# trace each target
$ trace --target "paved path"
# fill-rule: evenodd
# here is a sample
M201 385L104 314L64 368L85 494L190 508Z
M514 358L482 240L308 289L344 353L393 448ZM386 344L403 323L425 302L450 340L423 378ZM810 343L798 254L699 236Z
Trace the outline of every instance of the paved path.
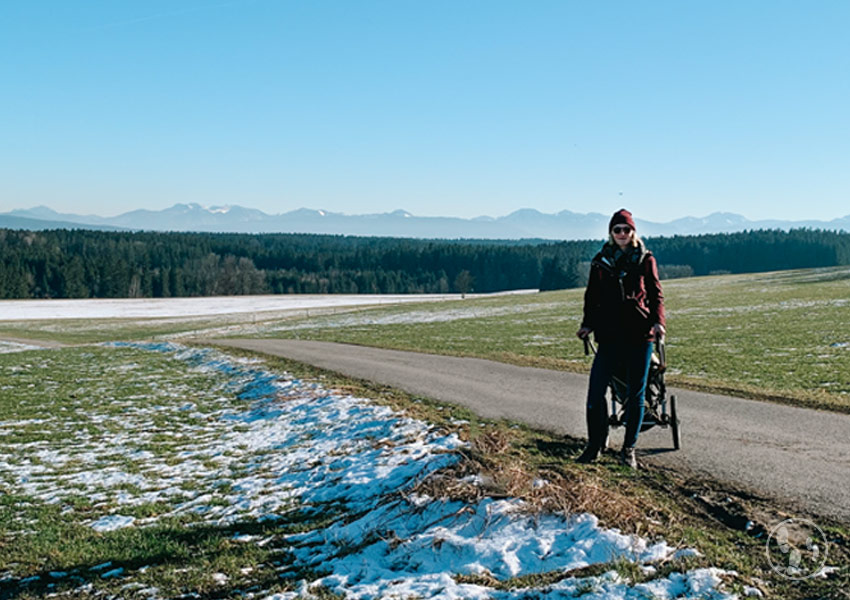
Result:
M681 469L746 488L820 514L850 522L850 415L839 414L683 390L668 389L668 394L676 394L682 426L682 450L673 452L670 429L654 428L641 434L638 445L639 460ZM216 340L215 343L286 357L350 376L391 385L417 395L466 406L485 418L508 418L579 438L586 435L583 407L587 383L586 375L509 365L481 359L442 356L312 341L259 339ZM615 434L614 443L622 440L622 427Z

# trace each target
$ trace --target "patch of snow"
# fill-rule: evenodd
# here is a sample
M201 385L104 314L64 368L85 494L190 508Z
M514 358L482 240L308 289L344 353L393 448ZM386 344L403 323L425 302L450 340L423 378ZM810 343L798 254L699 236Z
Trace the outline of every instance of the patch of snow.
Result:
M124 568L117 568L112 570L111 570L102 574L101 578L105 579L116 578L121 576L124 572Z
M128 527L133 525L135 521L134 517L118 515L109 515L101 518L91 524L92 529L99 532L106 532Z
M0 340L0 354L26 351L31 350L39 350L44 349L43 347L17 342Z
M105 319L112 318L166 318L200 316L229 315L241 313L275 312L292 312L310 309L335 308L452 300L461 300L461 294L356 295L342 294L314 295L294 295L281 295L159 298L129 299L60 299L38 300L0 300L0 312L5 320ZM491 294L467 294L467 298L534 293L538 290L515 290Z
M697 550L693 548L685 548L679 550L674 553L673 558L675 559L679 559L693 557L699 557L703 555Z
M419 579L441 574L451 565L452 572L462 574L487 574L502 580L530 574L577 569L593 564L604 563L623 557L642 564L666 559L674 550L662 542L651 544L642 538L599 527L595 515L583 514L567 517L553 514L529 515L520 501L486 499L472 506L459 502L433 501L423 508L401 500L383 505L353 521L333 524L325 530L289 537L298 566L330 568L335 574L323 579L322 583L333 589L343 587L350 593L350 582L367 587L381 596L393 594L386 586L394 579ZM358 552L350 553L350 548L368 537L369 532L379 532L376 541Z

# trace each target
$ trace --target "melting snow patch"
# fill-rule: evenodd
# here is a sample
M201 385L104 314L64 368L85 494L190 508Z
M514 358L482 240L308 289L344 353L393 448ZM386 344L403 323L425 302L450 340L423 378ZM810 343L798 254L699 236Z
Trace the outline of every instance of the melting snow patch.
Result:
M117 568L112 570L111 570L102 574L101 578L105 579L116 578L121 576L124 572L124 568Z
M567 517L551 514L529 516L519 500L498 501L486 499L473 506L457 502L432 501L424 507L401 500L383 505L353 521L335 524L324 530L290 537L294 565L332 572L308 586L321 585L350 598L404 597L450 598L521 598L545 591L525 589L499 593L488 587L457 582L453 575L485 575L503 581L526 575L569 570L625 559L643 565L671 558L675 550L662 541L652 545L642 538L599 527L596 517L586 514ZM719 571L704 570L671 576L639 587L612 575L592 580L571 578L548 589L556 597L571 597L590 585L602 592L599 598L644 598L647 591L665 597L688 597L704 593L720 583ZM298 595L279 595L280 600L294 598ZM351 547L362 548L352 553Z
M102 517L102 518L91 524L92 529L99 532L106 532L128 527L133 525L135 521L134 517L115 515Z
M644 539L598 528L596 516L584 514L569 518L552 514L530 516L524 512L522 502L486 499L475 505L454 502L432 501L424 508L401 501L383 505L353 521L335 524L324 530L290 538L298 564L311 566L332 565L335 572L346 573L344 580L374 585L380 580L440 573L450 564L460 574L488 574L499 579L508 579L534 573L575 569L624 557L641 563L662 560L673 551L663 542L650 546ZM363 540L368 532L380 532L378 539L358 553L350 553L351 544Z
M0 353L8 353L21 352L29 350L43 350L43 347L23 343L4 340L0 340Z
M702 556L698 550L691 548L686 548L684 549L678 550L674 553L673 558L675 559L679 559L691 557L697 557Z

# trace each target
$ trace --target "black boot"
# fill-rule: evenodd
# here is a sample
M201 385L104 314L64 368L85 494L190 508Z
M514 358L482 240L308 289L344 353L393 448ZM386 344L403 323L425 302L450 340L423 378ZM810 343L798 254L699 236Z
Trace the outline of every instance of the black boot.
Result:
M584 450L581 455L576 458L576 462L585 464L590 463L594 461L598 458L600 452L600 448L595 445L588 444Z
M636 459L635 448L626 448L624 447L621 452L621 462L632 469L638 469L638 464Z
M588 432L588 443L581 455L575 459L577 463L590 463L596 460L604 448L607 447L608 435L608 425L607 406L603 400L596 408L589 408L586 412L586 417Z

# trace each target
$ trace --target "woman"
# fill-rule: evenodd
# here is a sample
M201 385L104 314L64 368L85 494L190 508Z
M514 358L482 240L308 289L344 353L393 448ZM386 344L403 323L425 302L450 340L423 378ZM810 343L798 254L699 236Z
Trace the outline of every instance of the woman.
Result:
M586 407L588 445L576 461L586 463L594 461L607 442L608 416L605 394L613 373L619 366L626 375L627 392L626 417L627 424L621 459L628 466L636 469L635 446L643 419L645 391L654 341L665 336L665 315L662 292L655 259L636 234L634 219L629 211L622 209L612 216L609 223L609 240L593 259L585 295L583 321L576 335L583 340L593 333L599 346L591 370Z

